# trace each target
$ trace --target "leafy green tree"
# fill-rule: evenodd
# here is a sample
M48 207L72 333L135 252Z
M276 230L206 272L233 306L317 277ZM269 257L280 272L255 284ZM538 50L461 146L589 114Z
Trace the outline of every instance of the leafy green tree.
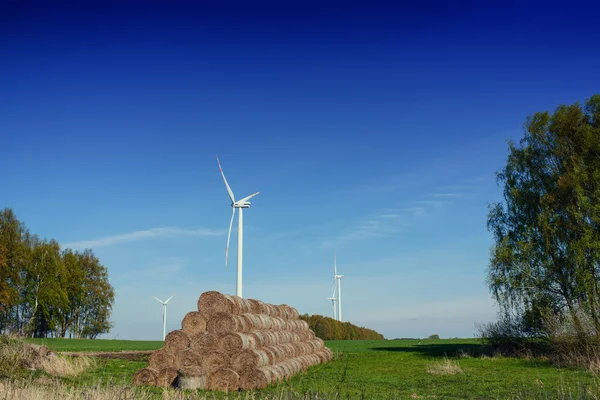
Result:
M0 244L4 249L4 256L6 259L6 269L2 270L0 277L0 284L2 292L0 308L0 326L3 332L8 332L19 333L21 329L20 302L20 293L23 288L22 284L24 267L27 263L27 259L28 253L25 238L30 234L24 224L19 221L11 208L5 208L0 213Z
M504 202L491 205L488 216L488 228L494 236L495 244L491 252L487 281L496 299L506 310L520 314L532 335L543 335L545 331L545 318L570 318L579 334L584 332L581 315L593 321L596 333L600 330L600 95L593 95L585 104L561 105L553 113L539 112L528 118L525 124L525 135L519 144L509 143L509 154L506 165L497 175L497 180L503 187Z
M78 305L73 327L76 337L81 337L96 338L99 334L109 332L111 327L110 316L114 299L114 289L110 284L108 278L108 273L106 267L101 264L99 260L90 249L77 254L81 270L83 274L83 283L81 287L83 291L83 301Z
M27 314L29 315L28 332L36 337L46 337L56 329L61 318L60 311L68 308L69 304L66 289L66 271L60 253L60 245L55 241L39 241L35 240L31 249L31 256L29 264L26 269L25 280L24 303L28 305Z

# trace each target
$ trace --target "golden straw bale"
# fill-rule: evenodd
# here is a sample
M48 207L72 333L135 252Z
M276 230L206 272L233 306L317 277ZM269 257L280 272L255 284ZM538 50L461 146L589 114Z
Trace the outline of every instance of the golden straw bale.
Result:
M157 371L162 368L169 367L176 367L178 366L176 358L174 354L166 348L162 348L153 352L149 357L149 366Z
M207 319L198 311L192 311L187 314L182 321L182 330L190 336L190 337L195 336L206 331Z
M242 371L247 369L269 365L269 358L267 354L264 350L252 350L248 349L239 352L231 357L231 368L237 371Z
M147 367L140 370L135 373L132 380L134 386L146 385L151 386L157 386L158 371L154 368Z
M261 314L262 309L261 305L259 301L254 299L248 299L249 303L250 301L251 308L249 312L249 313L256 314Z
M178 354L177 356L179 360L179 371L182 376L190 377L195 376L201 376L205 375L203 364L204 353L198 352L191 348L190 348Z
M258 348L255 337L252 335L239 332L231 332L223 334L219 338L216 348L228 354L233 354L245 349L254 349Z
M230 369L225 368L216 371L209 375L207 384L208 388L212 390L227 391L235 391L239 389L240 385L240 378L238 374L234 371Z
M247 324L246 319L239 315L234 315L222 312L215 313L208 321L207 326L208 334L223 334L229 332L242 332L249 331Z
M250 302L246 299L242 298L238 296L234 295L235 296L231 296L234 301L236 311L237 314L252 313L252 306Z
M205 355L203 358L203 362L202 366L205 373L209 375L217 370L225 368L229 368L231 360L229 355L221 351L213 350Z
M174 382L178 375L177 369L170 367L166 367L168 368L163 368L158 371L157 382L157 387L168 387L172 386Z
M206 332L198 335L192 336L190 339L190 348L191 348L200 353L206 350L212 350L216 345L218 341L218 335L207 333Z
M269 384L284 380L283 379L283 377L279 369L272 365L271 365L259 368L266 376L269 382Z
M235 311L235 305L234 301L231 296L214 291L209 291L202 293L198 301L198 310L209 319L215 314L219 312L232 313Z
M174 330L169 333L165 338L165 348L175 354L184 350L188 348L190 344L190 336L182 330Z
M264 370L257 368L253 368L243 371L240 375L240 388L245 390L252 389L258 389L266 387L270 382L270 374Z

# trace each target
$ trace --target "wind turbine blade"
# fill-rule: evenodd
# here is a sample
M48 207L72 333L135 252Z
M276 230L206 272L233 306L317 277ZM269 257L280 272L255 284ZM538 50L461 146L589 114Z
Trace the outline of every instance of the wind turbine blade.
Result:
M218 158L218 156L217 155L217 160L220 171L221 174L225 184L232 203L235 202L234 195L226 179Z
M175 296L173 295L167 299L164 303L165 304L166 304Z
M154 296L151 296L162 304L165 304L163 301Z
M334 249L334 276L338 275L337 274L336 258L336 253Z
M227 269L228 261L228 253L230 241L230 238L232 229L232 225L234 218L236 208L234 207L232 207L232 216L230 221L230 225L229 227L227 243L226 250L226 267Z
M238 201L240 202L244 202L255 196L259 194L261 192L257 192L240 200Z

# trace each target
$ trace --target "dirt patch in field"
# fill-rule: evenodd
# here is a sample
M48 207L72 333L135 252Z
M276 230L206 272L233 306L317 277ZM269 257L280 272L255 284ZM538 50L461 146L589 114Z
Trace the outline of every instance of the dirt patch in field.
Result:
M65 356L76 357L89 357L109 359L118 359L130 361L147 361L149 357L154 351L150 350L144 351L131 351L109 352L61 352L61 354Z

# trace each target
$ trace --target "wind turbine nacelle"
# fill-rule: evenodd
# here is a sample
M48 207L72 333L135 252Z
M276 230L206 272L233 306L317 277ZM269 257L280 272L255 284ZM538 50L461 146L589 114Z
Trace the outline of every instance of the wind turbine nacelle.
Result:
M249 208L251 204L250 202L245 202L241 203L236 203L235 202L234 207L239 208Z

